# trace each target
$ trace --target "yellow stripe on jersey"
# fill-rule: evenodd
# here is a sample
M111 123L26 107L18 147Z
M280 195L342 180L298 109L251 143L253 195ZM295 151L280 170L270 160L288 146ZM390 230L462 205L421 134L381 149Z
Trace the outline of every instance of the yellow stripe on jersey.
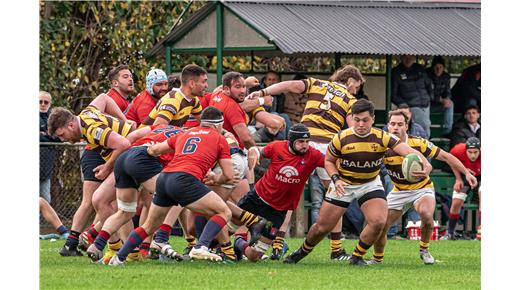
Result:
M311 131L311 141L320 142L320 143L329 142L344 126L347 115L351 112L351 108L356 99L353 95L349 93L346 87L337 83L311 78L303 80L306 89L304 93L308 95L308 100L305 107L301 121L310 129L313 128L317 129L314 134Z
M384 162L388 173L394 185L394 190L398 191L405 190L416 190L424 188L433 188L433 184L430 178L428 177L416 183L409 183L404 177L402 170L402 163L404 158L396 153L392 150L388 150L385 155ZM428 140L418 137L412 136L408 136L407 143L409 146L423 154L425 157L432 158L436 158L440 152L440 149Z
M262 106L260 106L251 111L246 113L246 124L249 125L255 120L256 116L259 112L266 111L264 107Z
M349 184L363 184L373 180L378 177L383 158L387 149L396 147L401 141L395 136L376 128L372 128L369 134L364 137L360 137L355 134L352 128L348 128L335 135L328 147L328 153L337 158L338 158L338 171L341 179Z
M82 136L89 144L92 150L100 153L101 157L105 160L109 160L113 149L107 148L108 139L111 133L116 132L125 138L131 131L133 126L129 123L125 123L114 117L101 113L95 106L88 106L79 114Z
M190 114L196 115L200 113L202 110L198 97L188 101L179 89L175 91L171 91L162 97L154 108L149 114L148 118L143 122L147 125L152 125L157 117L159 116L167 120L170 125L183 126Z

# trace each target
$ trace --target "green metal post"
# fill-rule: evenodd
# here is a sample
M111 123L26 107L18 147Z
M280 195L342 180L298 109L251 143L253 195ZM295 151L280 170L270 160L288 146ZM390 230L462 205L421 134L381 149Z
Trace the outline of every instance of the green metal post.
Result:
M223 37L223 14L222 5L220 1L217 4L216 11L217 15L216 20L217 24L216 30L217 28L216 35L216 42L217 66L216 70L217 72L217 76L216 82L217 86L221 85L223 60L223 48L224 44Z
M172 71L171 56L171 47L172 46L168 45L166 47L165 57L166 67L166 72L168 76Z
M391 96L392 84L391 80L392 60L392 55L386 55L386 113L388 113L391 109Z

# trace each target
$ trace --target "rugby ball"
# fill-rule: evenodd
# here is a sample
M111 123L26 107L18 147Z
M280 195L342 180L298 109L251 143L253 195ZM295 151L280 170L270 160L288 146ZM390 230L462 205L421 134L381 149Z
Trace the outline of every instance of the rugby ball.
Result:
M405 156L402 163L402 170L404 177L408 182L415 183L421 180L420 179L420 178L413 177L411 173L415 171L419 171L423 169L423 164L420 158L417 154L412 153Z

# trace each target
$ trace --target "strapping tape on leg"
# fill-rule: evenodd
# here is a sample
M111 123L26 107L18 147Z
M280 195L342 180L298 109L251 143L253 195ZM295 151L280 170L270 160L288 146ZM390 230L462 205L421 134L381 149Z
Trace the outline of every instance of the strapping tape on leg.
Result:
M121 200L117 199L117 201L118 209L119 209L125 212L136 212L137 205L137 201L131 202L125 202Z
M269 244L267 244L261 241L257 241L253 247L252 247L254 251L259 252L263 254L264 253L268 250L269 246Z
M463 192L459 192L453 191L453 193L452 198L454 199L458 199L464 201L466 200L467 196L467 194Z

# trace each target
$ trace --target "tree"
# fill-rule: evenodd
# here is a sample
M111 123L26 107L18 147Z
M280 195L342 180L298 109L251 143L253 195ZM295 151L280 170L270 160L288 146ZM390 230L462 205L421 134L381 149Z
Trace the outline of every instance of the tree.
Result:
M190 1L185 1L139 2L100 1L96 2L68 2L40 1L40 89L50 92L56 105L68 107L77 113L94 97L110 88L106 76L111 68L122 63L128 64L134 73L137 88L144 88L146 72L153 67L164 69L164 59L145 59L144 54L163 37L167 35L176 20ZM183 19L187 19L190 15L208 2L194 1Z

